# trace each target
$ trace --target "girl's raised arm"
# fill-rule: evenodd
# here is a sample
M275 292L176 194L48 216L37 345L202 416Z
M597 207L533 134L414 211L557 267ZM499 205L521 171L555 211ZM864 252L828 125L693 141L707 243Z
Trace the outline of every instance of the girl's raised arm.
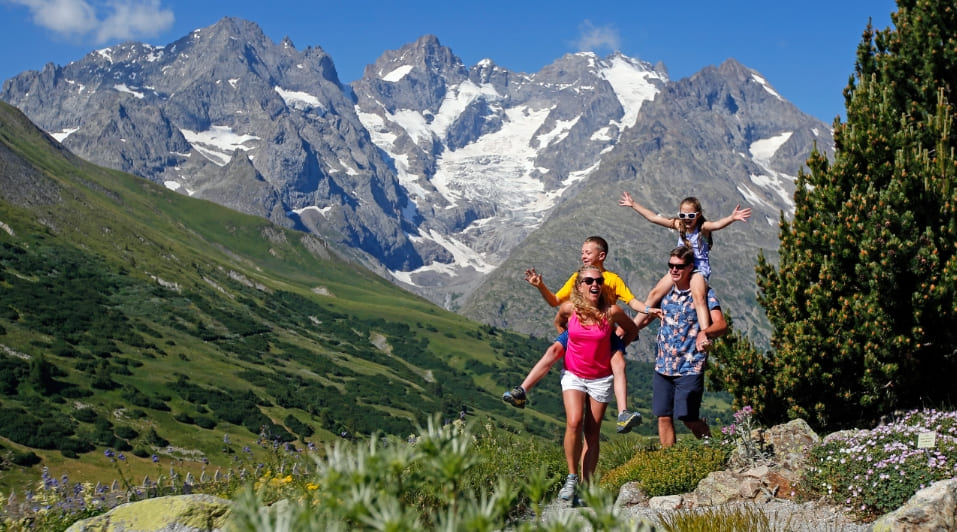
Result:
M667 228L676 229L674 218L667 218L653 212L647 208L634 201L628 192L623 192L618 205L623 206L630 207L649 221Z
M703 223L701 227L702 231L706 232L710 232L725 228L726 227L735 221L739 221L746 222L750 216L752 209L750 208L741 208L740 204L738 204L730 215L715 221L708 220Z

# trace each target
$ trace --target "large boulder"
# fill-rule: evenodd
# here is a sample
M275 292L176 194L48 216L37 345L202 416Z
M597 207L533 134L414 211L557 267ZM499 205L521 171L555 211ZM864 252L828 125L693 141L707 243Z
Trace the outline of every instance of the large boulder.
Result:
M230 501L225 499L203 494L196 494L153 498L120 505L101 515L75 522L66 532L127 532L131 531L144 532L217 532L223 530L230 512Z
M876 532L948 531L957 529L957 479L949 479L936 482L914 494L902 507L879 518L874 524L872 530Z

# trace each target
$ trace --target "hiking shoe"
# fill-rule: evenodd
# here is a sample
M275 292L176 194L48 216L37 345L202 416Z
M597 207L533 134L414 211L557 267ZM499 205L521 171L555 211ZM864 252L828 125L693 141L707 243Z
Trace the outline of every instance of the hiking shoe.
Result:
M515 386L512 390L504 392L502 399L513 406L519 408L524 408L527 402L527 399L525 391L521 386Z
M566 479L565 484L559 492L559 498L566 501L572 500L575 496L575 493L578 482L578 476L575 474L569 474Z
M628 433L636 426L641 424L642 420L642 417L640 413L627 410L623 410L619 415L617 419L617 432L621 434Z

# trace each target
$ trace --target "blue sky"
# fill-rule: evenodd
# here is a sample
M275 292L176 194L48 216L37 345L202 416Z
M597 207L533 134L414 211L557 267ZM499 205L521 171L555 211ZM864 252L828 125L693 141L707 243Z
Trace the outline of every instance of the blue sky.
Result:
M890 25L890 13L897 9L894 0L716 1L649 2L644 0L589 2L578 0L527 1L371 0L333 1L229 0L0 0L0 81L27 70L40 70L48 61L62 66L96 49L129 40L164 46L195 29L211 25L226 15L254 21L276 42L288 35L299 50L317 45L331 55L343 84L353 81L386 50L396 49L427 33L435 35L470 67L485 57L512 71L535 72L567 53L588 50L603 56L615 51L655 64L662 61L674 81L731 58L761 73L780 94L804 111L829 123L844 112L842 92L853 70L856 47L870 17L880 30Z

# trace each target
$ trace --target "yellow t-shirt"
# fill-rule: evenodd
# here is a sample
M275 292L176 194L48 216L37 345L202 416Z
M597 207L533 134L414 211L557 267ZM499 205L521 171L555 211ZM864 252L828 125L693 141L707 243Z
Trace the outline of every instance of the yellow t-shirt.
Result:
M613 293L622 301L626 304L632 300L634 296L623 280L615 273L606 270L601 273L604 279L604 289ZM554 294L560 302L568 299L574 286L578 273L574 272L565 284Z

